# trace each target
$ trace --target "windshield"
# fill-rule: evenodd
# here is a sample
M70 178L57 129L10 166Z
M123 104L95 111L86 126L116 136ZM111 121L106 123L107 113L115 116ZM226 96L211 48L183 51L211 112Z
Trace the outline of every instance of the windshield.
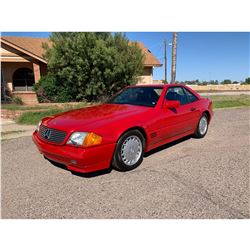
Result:
M163 87L135 87L131 88L127 88L120 92L109 100L108 103L117 104L127 104L143 106L154 107L157 103L163 89Z

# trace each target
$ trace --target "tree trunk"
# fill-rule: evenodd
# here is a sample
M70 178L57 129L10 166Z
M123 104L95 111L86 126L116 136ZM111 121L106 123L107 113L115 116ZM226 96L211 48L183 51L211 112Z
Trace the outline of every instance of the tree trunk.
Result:
M177 33L175 32L173 32L172 45L172 63L171 78L171 83L174 84L176 80L176 65L177 49Z

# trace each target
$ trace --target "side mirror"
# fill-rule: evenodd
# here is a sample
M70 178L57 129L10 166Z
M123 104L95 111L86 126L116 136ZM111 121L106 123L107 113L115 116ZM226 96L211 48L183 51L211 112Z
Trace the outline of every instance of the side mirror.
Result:
M176 100L166 100L165 98L163 106L164 109L174 109L180 107L180 102Z

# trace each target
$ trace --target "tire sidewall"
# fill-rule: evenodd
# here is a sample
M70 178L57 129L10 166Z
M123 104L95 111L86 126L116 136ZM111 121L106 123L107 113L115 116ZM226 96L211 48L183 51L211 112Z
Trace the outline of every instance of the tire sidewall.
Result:
M115 162L115 164L120 171L127 171L132 170L139 166L142 163L144 154L145 143L145 139L141 132L137 130L130 130L122 135L119 139L117 143L117 144L113 159ZM142 145L142 153L138 161L134 164L130 166L131 165L126 165L123 161L121 155L121 148L123 143L126 139L127 137L131 136L134 135L138 137L141 141Z
M207 135L208 127L208 118L207 114L203 113L199 120L196 132L196 136L199 138L201 138L205 137L206 133ZM205 133L203 134L200 133L200 127L199 129L200 122L203 117L205 117L207 121L207 128Z

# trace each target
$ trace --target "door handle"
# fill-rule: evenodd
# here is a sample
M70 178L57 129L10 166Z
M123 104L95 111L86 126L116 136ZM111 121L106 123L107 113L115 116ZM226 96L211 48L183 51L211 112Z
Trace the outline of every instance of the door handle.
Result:
M197 109L193 107L189 110L191 111L195 111Z

